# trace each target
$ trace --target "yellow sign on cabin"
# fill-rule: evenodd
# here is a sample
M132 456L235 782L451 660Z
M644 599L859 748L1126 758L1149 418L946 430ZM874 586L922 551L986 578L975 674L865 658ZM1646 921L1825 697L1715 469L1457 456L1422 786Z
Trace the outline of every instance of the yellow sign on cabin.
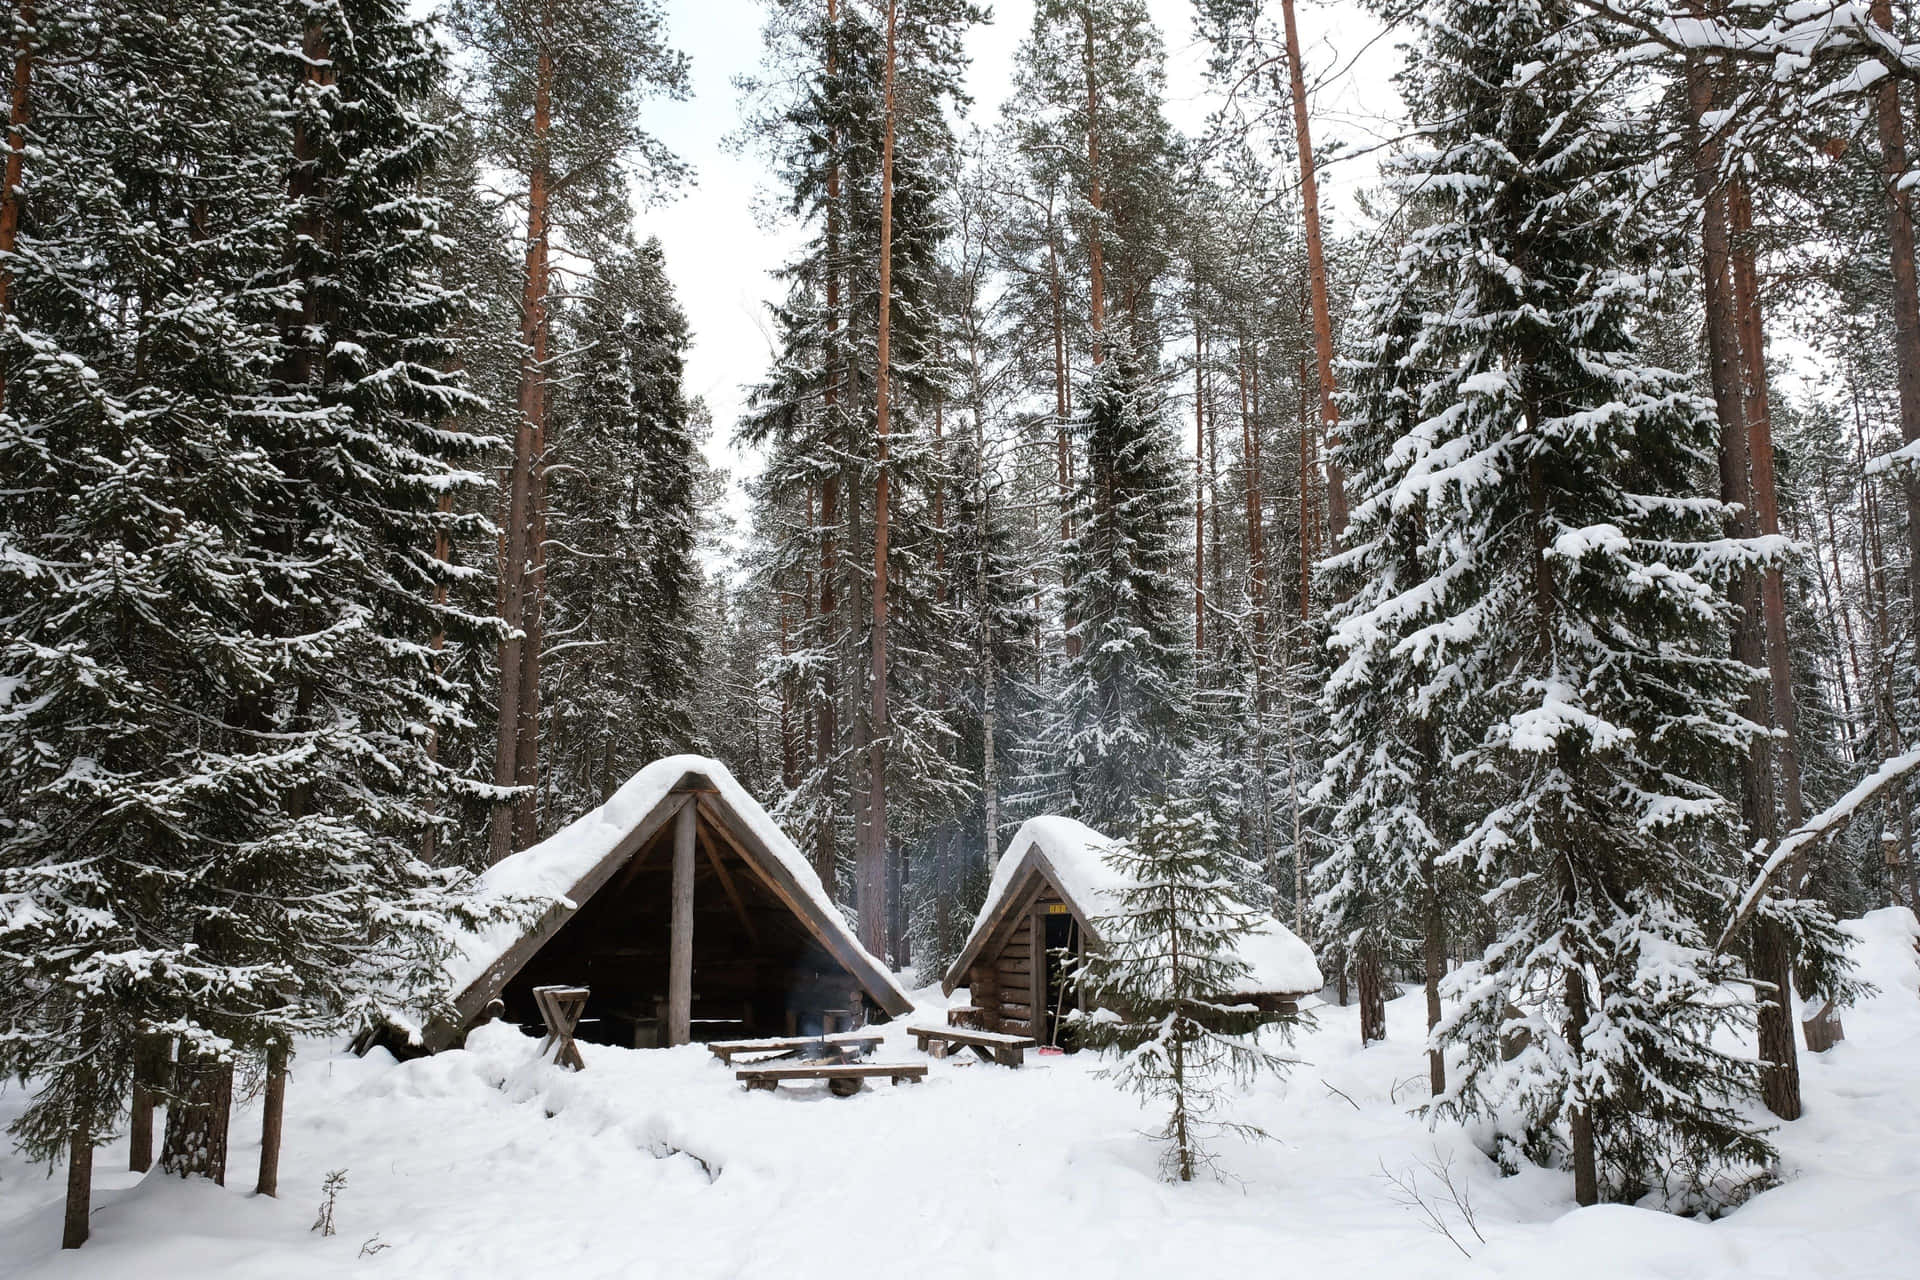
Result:
M1057 915L1068 914L1069 909L1065 903L1056 902L1047 904L1046 911L1048 915Z

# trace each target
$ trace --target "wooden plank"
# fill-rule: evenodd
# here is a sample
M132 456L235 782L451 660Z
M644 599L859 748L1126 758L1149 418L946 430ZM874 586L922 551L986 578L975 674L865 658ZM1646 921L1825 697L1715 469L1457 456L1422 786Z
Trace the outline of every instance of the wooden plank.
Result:
M1029 978L1030 1006L1033 1012L1033 1022L1036 1027L1044 1027L1046 1016L1046 980L1043 953L1045 938L1045 925L1044 908L1036 902L1031 911L1028 922L1034 953L1034 961L1030 968Z
M924 1063L867 1063L866 1062L768 1067L745 1067L734 1072L737 1080L748 1083L800 1080L890 1078L895 1080L924 1078L929 1068Z
M710 1042L708 1046L711 1052L724 1062L730 1062L732 1057L742 1054L768 1052L789 1052L816 1047L824 1047L870 1051L883 1042L883 1034L868 1032L851 1032L827 1036L754 1039Z
M908 1034L927 1039L939 1039L961 1044L1018 1047L1033 1047L1035 1041L1027 1037L945 1026L929 1026L915 1024L907 1028Z
M689 1043L691 1029L693 916L696 827L695 801L689 797L683 799L675 821L667 1019L666 1023L667 1043L671 1046Z
M761 939L757 925L753 921L735 880L724 864L713 841L709 840L704 851L740 923L754 945L759 946Z

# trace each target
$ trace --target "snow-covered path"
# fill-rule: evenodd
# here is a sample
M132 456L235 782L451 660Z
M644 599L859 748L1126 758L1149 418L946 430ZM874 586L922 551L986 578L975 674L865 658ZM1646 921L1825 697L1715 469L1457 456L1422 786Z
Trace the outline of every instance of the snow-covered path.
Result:
M248 1195L257 1147L235 1146L230 1189L124 1174L124 1143L98 1153L93 1241L76 1254L57 1250L62 1173L0 1160L0 1277L407 1277L412 1280L512 1277L838 1278L869 1272L920 1277L1286 1275L1352 1280L1364 1276L1691 1277L1904 1277L1920 1272L1920 982L1908 914L1883 910L1856 926L1864 972L1882 991L1846 1017L1849 1040L1824 1058L1803 1058L1808 1116L1780 1133L1785 1183L1714 1224L1612 1205L1572 1212L1570 1180L1541 1170L1503 1179L1457 1128L1428 1129L1407 1114L1426 1089L1417 995L1389 1006L1390 1042L1360 1052L1353 1009L1325 1008L1288 1083L1262 1085L1239 1117L1265 1127L1274 1142L1221 1147L1224 1179L1178 1188L1160 1183L1139 1107L1090 1074L1091 1058L1035 1057L1020 1071L946 1060L920 1086L878 1086L845 1101L817 1089L746 1095L703 1049L634 1052L584 1046L590 1070L574 1076L531 1061L536 1043L497 1027L475 1035L470 1051L404 1064L308 1051L291 1080L280 1200ZM1398 1200L1382 1169L1439 1190L1425 1163L1450 1160L1487 1242L1475 1240L1444 1195L1435 1203L1472 1255L1469 1259ZM309 1232L326 1170L348 1171L331 1240ZM236 1116L235 1138L258 1132L251 1106ZM882 1055L918 1058L899 1030ZM19 1110L19 1091L0 1094L0 1120Z

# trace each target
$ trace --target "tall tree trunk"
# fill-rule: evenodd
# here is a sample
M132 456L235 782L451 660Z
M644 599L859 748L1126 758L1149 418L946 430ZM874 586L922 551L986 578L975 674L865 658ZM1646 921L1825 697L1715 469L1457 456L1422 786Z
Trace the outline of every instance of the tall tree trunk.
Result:
M274 1045L267 1052L262 1124L262 1137L256 1194L277 1198L279 1160L282 1140L288 1054L284 1045Z
M1771 428L1771 410L1764 355L1764 315L1760 301L1749 186L1741 176L1728 183L1730 273L1744 385L1742 403L1747 429L1751 495L1759 534L1776 538L1781 534ZM1777 755L1788 829L1797 829L1806 818L1802 788L1782 571L1776 567L1763 573L1760 583L1774 723L1782 732ZM1793 886L1796 890L1804 874L1804 857L1794 863Z
M878 308L876 352L876 476L874 494L874 552L868 817L859 875L859 913L861 942L885 961L890 919L888 896L888 824L886 787L888 716L887 638L888 620L888 550L890 490L888 443L890 428L890 346L892 298L893 178L896 126L895 113L896 37L899 0L888 0L883 99Z
M1568 1112L1576 1203L1582 1206L1596 1205L1599 1199L1597 1152L1590 1105L1578 1101ZM1584 1064L1584 1029L1589 1016L1585 977L1578 968L1569 968L1565 975L1565 990L1568 1012L1565 1034L1576 1068Z
M1205 650L1205 512L1204 365L1205 345L1196 298L1194 322L1195 435L1194 556L1193 583L1194 609L1194 651L1197 668L1203 661Z
M80 1113L69 1133L68 1140L68 1171L64 1210L62 1249L79 1249L90 1236L91 1185L94 1150L94 1136L91 1124L92 1097L84 1091L76 1101L76 1108Z
M1886 75L1875 89L1876 122L1880 141L1887 207L1899 415L1902 439L1908 447L1920 444L1920 281L1916 277L1916 252L1912 189L1904 185L1909 165L1898 79ZM1901 483L1907 514L1909 599L1915 602L1910 619L1916 651L1920 655L1920 465L1903 468ZM1873 0L1870 15L1886 31L1895 30L1891 0Z
M1054 344L1056 487L1062 547L1072 538L1071 494L1072 474L1069 420L1071 409L1070 388L1066 354L1064 302L1057 250L1052 238L1052 211L1049 207L1049 270ZM1079 655L1080 643L1074 630L1075 621L1070 612L1063 620L1065 654L1069 660ZM1066 586L1064 557L1061 563L1062 587Z
M1333 345L1328 283L1319 213L1317 181L1307 108L1304 78L1293 0L1281 0L1298 157L1302 184L1302 208L1306 243L1322 427L1331 443L1337 434L1338 412L1334 404ZM1343 469L1330 451L1327 456L1328 506L1332 534L1335 544L1343 536L1347 521Z
M1446 922L1440 882L1440 871L1431 848L1421 859L1421 893L1422 901L1424 990L1429 1041L1428 1059L1431 1096L1438 1098L1446 1092L1446 1070L1443 1048L1430 1042L1442 1016L1440 987L1446 971L1447 951ZM1423 718L1415 724L1415 742L1420 768L1418 803L1421 821L1429 832L1435 832L1438 824L1434 821L1436 782L1440 770L1434 724Z
M16 250L26 147L26 132L30 117L30 90L33 55L34 0L21 0L17 18L18 30L15 42L3 178L4 186L0 190L0 323L10 314L11 256ZM5 410L7 385L4 348L0 350L0 410Z
M1298 498L1299 584L1299 617L1303 624L1311 618L1313 562L1317 549L1317 511L1312 496L1312 482L1314 455L1311 409L1305 394L1307 383L1307 361L1303 356L1299 366L1299 384L1302 390L1300 405Z
M839 409L845 372L840 338L842 297L840 136L837 121L828 127L827 202L825 228L827 255L825 294L828 322L826 346L826 382L823 399L827 432L845 432ZM820 519L821 548L819 602L820 623L830 638L836 623L836 535L842 482L838 468L822 477ZM838 680L834 661L823 663L816 726L815 765L823 792L832 794L831 778L839 748ZM831 896L836 882L834 826L830 816L818 823L813 852L814 868ZM826 67L829 81L837 75L839 0L827 0L828 41Z
M976 543L975 587L980 617L980 649L978 660L982 684L983 718L982 792L984 808L984 844L990 874L998 863L998 782L996 752L997 716L997 676L993 629L992 586L988 568L992 542L992 495L986 461L985 397L980 375L980 361L976 334L969 332L970 399L975 431L975 483L980 496L980 512Z
M1092 213L1088 223L1091 347L1091 361L1097 367L1103 360L1102 337L1104 318L1104 273L1101 220L1104 216L1100 168L1099 100L1093 22L1090 4L1083 3L1081 9L1084 38L1084 67L1087 101L1088 200Z
M1721 181L1719 143L1705 124L1716 108L1716 72L1702 56L1687 58L1688 122L1694 195L1702 210L1704 296L1710 377L1720 426L1721 497L1741 508L1733 532L1744 539L1755 534L1742 369L1738 303L1735 291L1727 193ZM1758 1014L1759 1050L1763 1065L1763 1098L1771 1111L1787 1120L1800 1113L1796 1046L1791 1011L1791 954L1776 925L1762 915L1754 919L1751 955L1755 978L1776 988L1774 998L1763 999ZM1775 831L1771 755L1766 742L1758 742L1740 761L1743 813L1751 839L1770 841ZM1757 672L1765 662L1762 603L1756 575L1744 573L1735 588L1741 615L1734 636L1734 656ZM1746 714L1755 724L1770 724L1766 694L1757 683L1747 697Z
M195 1054L184 1046L175 1067L175 1082L165 1128L161 1164L164 1172L181 1177L204 1176L223 1186L226 1172L233 1066L207 1055Z
M515 809L515 847L526 848L540 840L539 812L542 668L544 638L543 617L547 539L547 459L548 445L545 364L549 354L548 327L544 322L536 339L536 357L542 368L538 392L540 399L532 440L527 556L522 625L526 637L521 650L522 661L520 727L516 746L515 779L522 792Z
M529 175L529 204L522 307L522 352L516 407L516 426L502 564L502 619L510 631L499 647L500 687L494 782L502 788L520 784L521 738L536 732L536 726L526 724L524 682L528 668L524 656L530 641L525 632L535 456L543 431L548 326L546 312L549 277L549 138L553 70L550 54L538 56L533 122L534 142ZM490 826L490 860L496 862L513 852L519 825L519 804L499 803L494 806Z
M1243 330L1239 345L1239 387L1243 435L1243 479L1249 580L1252 672L1254 681L1253 736L1255 781L1253 810L1258 853L1270 885L1278 892L1277 875L1267 834L1267 793L1268 767L1265 731L1269 704L1266 669L1269 649L1268 620L1268 577L1264 541L1264 508L1260 462L1260 438L1254 389L1257 376L1257 346L1251 358L1247 350L1247 336Z
M158 1087L162 1085L171 1066L170 1040L163 1036L144 1035L135 1040L132 1093L130 1115L129 1171L143 1173L150 1169L153 1161L153 1130Z
M1355 953L1355 975L1360 1018L1362 1046L1386 1039L1385 984L1382 962L1378 949L1371 941L1362 941Z

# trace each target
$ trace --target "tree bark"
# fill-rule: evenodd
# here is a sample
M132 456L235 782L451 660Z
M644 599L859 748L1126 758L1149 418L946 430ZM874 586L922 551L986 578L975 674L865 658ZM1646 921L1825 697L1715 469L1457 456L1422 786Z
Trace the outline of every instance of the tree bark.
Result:
M1730 266L1744 385L1742 403L1746 421L1751 494L1759 534L1778 538L1780 527L1771 427L1771 414L1764 355L1764 318L1759 293L1749 187L1742 177L1728 185L1727 197L1730 237ZM1782 783L1787 828L1798 829L1806 817L1801 781L1782 570L1773 567L1763 574L1760 583L1774 724L1782 731L1777 758ZM1803 876L1804 858L1795 860L1793 885L1796 890Z
M1360 1017L1361 1038L1363 1046L1386 1038L1387 1031L1385 1010L1384 977L1381 959L1377 948L1371 942L1362 942L1355 954L1355 974Z
M1302 63L1293 0L1281 0L1298 157L1302 184L1302 207L1306 244L1322 428L1331 444L1337 439L1338 413L1334 403L1333 344L1328 283L1318 204L1317 181L1309 124ZM1347 521L1343 470L1330 450L1327 456L1328 508L1332 535L1335 543L1343 536Z
M233 1070L230 1064L206 1055L194 1054L184 1048L175 1068L175 1085L167 1114L161 1161L163 1172L180 1177L208 1176L217 1184L224 1185L227 1160Z
M277 1198L278 1169L282 1140L288 1056L285 1046L274 1045L267 1053L262 1123L262 1138L256 1194Z
M1717 90L1713 68L1702 56L1691 55L1686 62L1693 189L1702 213L1704 295L1710 378L1720 425L1721 498L1741 509L1732 531L1736 537L1751 538L1756 533L1741 360L1740 312L1735 291L1728 202L1720 171L1720 146L1704 123L1716 107ZM1762 1002L1758 1011L1760 1056L1763 1064L1763 1100L1775 1114L1790 1120L1800 1113L1796 1046L1790 1008L1791 956L1780 940L1767 936L1774 928L1763 917L1755 920L1751 957L1756 980L1776 986L1782 998ZM1751 839L1770 840L1775 830L1771 754L1767 742L1758 740L1740 761L1743 815ZM1740 615L1733 639L1734 657L1757 672L1764 666L1763 608L1757 575L1746 573L1735 586ZM1750 690L1744 714L1756 724L1766 728L1771 720L1765 691L1756 682Z
M869 810L859 876L859 913L861 941L876 957L886 960L890 917L888 894L888 823L886 786L888 718L887 635L889 618L888 542L890 519L890 472L888 446L890 427L890 347L892 302L893 176L896 131L895 102L898 0L889 0L887 7L887 38L883 93L883 137L881 171L879 290L876 353L876 458L872 635L871 720L869 743Z
M0 197L0 322L10 313L11 268L9 261L17 246L27 129L30 119L30 90L33 59L32 32L35 20L34 0L21 0L18 16L19 31L15 43L11 84L9 123L6 135L6 153ZM0 349L0 411L5 410L7 385L4 349Z
M1597 1156L1591 1109L1583 1102L1576 1102L1570 1109L1569 1124L1576 1202L1582 1206L1596 1205L1599 1199ZM1568 1011L1566 1037L1576 1065L1584 1062L1584 1028L1589 1016L1585 976L1577 969L1569 969L1565 976L1565 988Z
M147 1173L153 1162L153 1133L157 1086L163 1083L171 1065L169 1039L159 1036L142 1036L135 1043L130 1116L129 1169L133 1172Z
M1902 440L1908 447L1920 442L1920 280L1916 279L1915 236L1912 192L1901 183L1909 166L1898 80L1887 75L1875 89L1875 107L1887 201L1898 402ZM1904 467L1900 479L1907 512L1909 599L1920 602L1920 464ZM1891 0L1872 0L1871 16L1885 31L1895 30ZM1915 649L1920 652L1920 604L1909 611Z
M826 383L823 396L827 432L843 431L839 408L844 372L841 343L841 193L840 138L837 121L828 127L827 203L825 225L827 256L825 293L828 322L826 345ZM836 533L842 479L836 469L822 477L820 519L821 545L819 608L822 626L830 637L836 622ZM815 761L823 786L830 780L838 749L838 683L833 662L823 663L820 702L816 715ZM831 895L837 880L836 853L831 819L819 822L813 855L814 868ZM837 75L839 0L827 0L828 43L825 66L830 80Z
M1091 5L1082 3L1081 10L1084 39L1084 70L1087 99L1088 200L1093 213L1088 224L1091 346L1091 361L1096 367L1103 361L1102 338L1104 319L1104 272L1101 221L1103 214L1103 199L1100 175L1100 140L1098 82L1095 58L1095 44Z
M1194 323L1195 352L1194 365L1195 391L1195 465L1194 527L1195 535L1193 581L1194 611L1194 651L1197 666L1203 659L1205 650L1205 493L1204 474L1205 452L1204 427L1204 333L1201 326L1196 299Z
M1440 883L1440 872L1430 848L1421 861L1421 883L1423 915L1423 956L1426 1020L1430 1040L1442 1017L1440 987L1446 971L1447 953L1446 923ZM1419 758L1421 793L1418 799L1421 822L1431 832L1436 832L1434 784L1439 770L1438 752L1433 723L1424 719L1417 722L1415 733ZM1431 1095L1437 1098L1446 1092L1445 1054L1438 1044L1430 1044L1428 1054Z
M69 1162L64 1211L62 1249L79 1249L90 1236L90 1210L94 1141L90 1120L84 1116L76 1122L70 1133L68 1145ZM88 1108L92 1103L90 1098L82 1100L82 1108Z
M516 427L502 568L502 619L510 630L499 649L500 685L494 783L503 788L522 784L522 739L538 732L526 722L526 694L523 686L530 668L525 658L532 639L525 633L535 459L543 435L548 331L546 308L549 280L549 233L550 163L548 143L551 121L552 59L544 52L538 58L533 119L533 150L529 175L529 210L523 287L522 354L517 397ZM490 823L490 860L497 862L514 851L516 841L526 835L520 802L496 804Z

